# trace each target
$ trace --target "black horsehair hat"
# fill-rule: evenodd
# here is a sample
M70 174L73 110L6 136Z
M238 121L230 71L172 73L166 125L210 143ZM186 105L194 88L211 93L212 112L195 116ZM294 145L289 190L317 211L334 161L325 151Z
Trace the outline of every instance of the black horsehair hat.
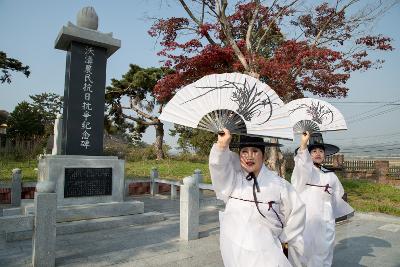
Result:
M336 145L328 144L324 143L322 135L320 132L315 132L311 134L308 146L309 153L312 149L317 148L322 148L325 152L325 156L330 156L335 154L340 151L339 147L335 146ZM299 148L298 147L295 151L295 154L297 154L297 152Z
M245 147L255 147L259 148L264 152L265 147L279 147L283 145L277 143L265 142L263 138L262 137L250 136L246 135L242 135L240 136L239 137L239 142L231 144L231 147L241 149Z

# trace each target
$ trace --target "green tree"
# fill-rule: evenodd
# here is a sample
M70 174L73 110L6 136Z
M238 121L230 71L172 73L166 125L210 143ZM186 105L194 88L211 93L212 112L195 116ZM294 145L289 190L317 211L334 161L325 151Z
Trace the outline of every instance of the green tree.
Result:
M56 118L57 114L60 114L63 106L63 97L57 94L53 93L43 93L29 96L33 102L31 105L32 108L36 110L41 114L45 128L45 132L48 134L51 134L53 130L54 122Z
M122 76L121 80L113 79L110 87L106 87L106 102L108 106L108 116L120 130L127 131L131 133L133 141L139 141L145 131L150 126L154 126L156 133L156 138L154 143L157 159L164 159L164 153L162 148L164 135L163 123L158 118L158 114L162 112L163 104L157 101L153 93L154 85L165 75L166 69L156 68L142 68L136 65L130 64L128 72Z
M30 73L29 66L24 66L19 60L12 58L8 58L6 53L2 51L0 51L0 69L2 73L0 77L1 84L2 83L11 83L11 76L10 71L14 71L21 72L27 77L29 77Z
M9 112L8 112L5 110L0 110L0 125L6 123L8 119L9 115L10 116Z
M188 152L192 150L197 154L201 156L205 156L209 154L212 146L216 139L216 134L209 132L197 129L190 128L175 124L174 129L171 129L170 132L171 136L180 135L177 142L180 149L184 152Z
M7 135L14 139L31 140L35 138L44 134L44 129L43 118L41 114L38 110L34 108L27 102L23 101L17 105L12 113L11 113L7 123L9 127L7 131Z

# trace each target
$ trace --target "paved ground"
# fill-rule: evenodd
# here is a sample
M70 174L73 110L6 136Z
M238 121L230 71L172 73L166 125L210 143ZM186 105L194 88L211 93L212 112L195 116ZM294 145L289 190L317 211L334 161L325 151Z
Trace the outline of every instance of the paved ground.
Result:
M139 198L145 202L146 211L154 210L163 212L168 219L162 222L143 226L132 226L86 233L57 236L57 266L133 266L137 267L148 266L223 266L219 250L218 208L212 205L202 208L200 218L201 228L200 239L188 242L179 241L179 201L172 201L162 196L154 198L147 196ZM395 266L400 267L400 218L378 214L356 214L350 221L337 226L337 234L333 266L375 266L384 267ZM30 240L13 242L0 243L0 266L30 266L32 245Z

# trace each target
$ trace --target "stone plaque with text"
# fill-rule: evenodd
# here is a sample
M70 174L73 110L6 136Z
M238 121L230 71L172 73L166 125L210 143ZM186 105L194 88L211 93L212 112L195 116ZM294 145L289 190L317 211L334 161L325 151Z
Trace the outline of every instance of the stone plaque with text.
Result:
M74 197L84 197L95 196L112 195L112 168L65 168L65 172L64 195L65 198Z

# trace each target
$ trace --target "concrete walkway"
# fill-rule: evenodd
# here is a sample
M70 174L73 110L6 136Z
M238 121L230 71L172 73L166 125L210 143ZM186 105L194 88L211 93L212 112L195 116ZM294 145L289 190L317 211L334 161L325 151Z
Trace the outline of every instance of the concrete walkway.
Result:
M200 221L201 227L200 239L188 242L179 241L179 200L172 201L163 196L154 197L144 196L137 199L145 202L145 211L162 211L168 219L162 222L143 226L132 226L92 232L57 236L57 253L56 266L133 266L137 267L148 266L186 266L190 267L203 266L223 266L219 250L219 240L218 209L213 200L209 199L208 204L201 209ZM333 266L377 266L381 267L400 266L400 218L378 214L356 214L350 221L337 226L337 234ZM30 266L32 245L30 240L5 243L0 243L0 266Z

